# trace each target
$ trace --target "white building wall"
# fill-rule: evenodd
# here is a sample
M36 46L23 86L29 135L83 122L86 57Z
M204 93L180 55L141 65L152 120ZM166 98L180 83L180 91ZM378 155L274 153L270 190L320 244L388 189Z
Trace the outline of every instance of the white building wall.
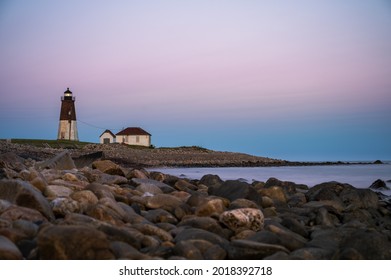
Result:
M117 135L116 138L116 142L118 143L122 143L130 145L136 145L149 147L151 144L150 136L148 135Z
M107 132L106 132L100 136L100 143L102 144L104 143L104 139L106 138L109 139L109 143L114 143L116 142L116 138L112 136L113 135Z
M78 134L77 126L77 122L75 120L71 120L70 124L68 120L60 120L57 139L62 140L68 140L79 141Z

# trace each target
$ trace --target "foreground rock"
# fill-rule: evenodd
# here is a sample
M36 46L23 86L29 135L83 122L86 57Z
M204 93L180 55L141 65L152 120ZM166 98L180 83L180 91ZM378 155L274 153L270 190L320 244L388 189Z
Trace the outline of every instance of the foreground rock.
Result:
M88 166L76 166L65 152L43 161L31 162L8 152L0 156L2 175L0 182L0 259L213 259L217 260L232 259L391 259L391 207L388 201L370 189L357 189L350 185L337 182L326 182L309 189L303 185L271 178L266 183L258 182L251 185L239 180L222 181L217 175L206 175L200 180L188 180L165 174L138 169L126 168L108 160L90 159L78 162L87 162ZM375 182L375 186L382 186L381 182Z

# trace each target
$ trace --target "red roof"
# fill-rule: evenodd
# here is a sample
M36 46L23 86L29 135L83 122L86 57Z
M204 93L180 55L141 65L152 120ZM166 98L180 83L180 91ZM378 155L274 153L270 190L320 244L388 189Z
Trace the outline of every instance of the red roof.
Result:
M141 128L139 127L129 127L125 129L124 129L116 134L117 135L147 135L151 136L152 135Z

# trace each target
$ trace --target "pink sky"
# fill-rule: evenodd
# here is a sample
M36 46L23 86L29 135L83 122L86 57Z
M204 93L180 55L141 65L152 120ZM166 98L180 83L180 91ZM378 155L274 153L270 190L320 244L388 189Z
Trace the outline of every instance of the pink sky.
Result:
M125 126L141 126L152 133L155 146L202 145L209 148L240 151L273 157L310 159L330 155L354 158L391 157L391 148L383 138L391 136L389 121L391 117L391 3L384 1L266 1L117 1L109 4L104 1L67 1L62 3L47 1L8 1L0 3L0 60L3 65L0 70L1 97L0 112L1 123L0 138L56 138L60 97L68 86L73 91L77 101L76 107L79 120L103 128L121 128ZM79 122L79 137L85 141L97 141L102 131ZM33 117L37 120L36 130L26 123ZM341 135L340 140L329 140L329 135ZM354 149L348 144L359 141Z

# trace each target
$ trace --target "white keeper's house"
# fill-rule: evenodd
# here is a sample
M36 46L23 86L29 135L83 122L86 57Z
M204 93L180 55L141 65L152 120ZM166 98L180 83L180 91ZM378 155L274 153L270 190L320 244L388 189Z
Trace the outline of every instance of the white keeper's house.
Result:
M103 132L100 136L100 144L120 143L124 144L140 146L144 146L148 147L151 146L151 134L139 127L128 127L115 134L108 129Z

